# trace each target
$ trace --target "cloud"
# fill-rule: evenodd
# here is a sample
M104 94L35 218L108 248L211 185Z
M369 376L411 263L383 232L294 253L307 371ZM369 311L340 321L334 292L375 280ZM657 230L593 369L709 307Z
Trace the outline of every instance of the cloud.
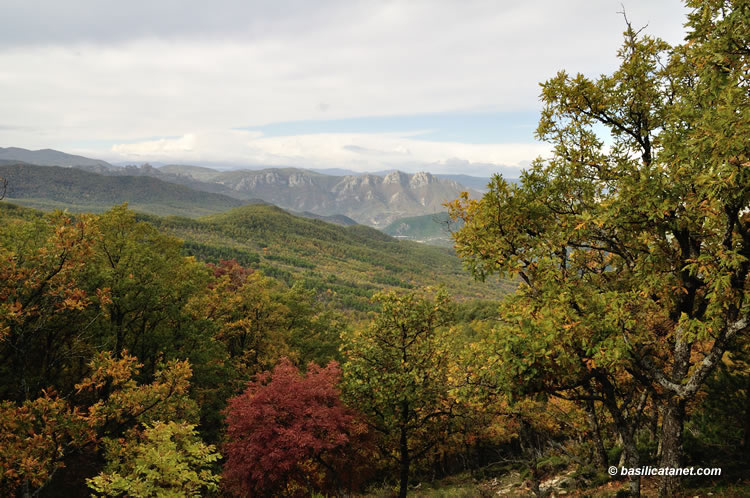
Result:
M359 154L371 156L384 157L405 155L409 155L411 154L410 150L401 147L397 149L393 150L380 150L372 149L356 145L344 145L343 149Z
M133 0L128 2L97 0L11 2L3 8L3 28L0 32L0 112L5 128L0 129L0 146L89 150L95 155L112 153L112 144L154 142L143 137L194 137L193 150L205 155L227 156L217 135L238 139L228 130L261 126L269 123L478 111L538 112L538 84L562 68L594 75L612 70L623 27L620 0L562 2L549 0L523 2L470 0L465 2L416 0L399 2L341 1L310 2L302 0L263 1ZM375 144L343 141L342 134L321 134L314 145L304 138L252 140L258 157L306 159L298 155L325 149L331 162L341 162L343 157L370 163L373 159L343 147L358 146L395 154L399 147L376 133ZM662 35L672 42L681 40L684 9L678 1L624 0L630 20L637 26L649 23L648 32ZM401 144L415 156L450 154L457 146L440 146L430 135L422 136L427 145ZM157 150L162 156L185 154L186 144L167 140L141 148ZM469 158L457 153L436 158L438 162L453 156ZM467 154L478 149L461 146ZM483 150L482 157L494 154Z
M146 38L180 39L193 38L243 38L251 40L266 37L270 33L280 33L287 36L308 32L316 26L353 15L357 2L332 1L311 3L304 0L276 0L272 2L261 0L216 0L209 2L202 0L130 0L126 2L115 0L32 0L11 2L3 6L3 28L0 32L0 42L4 45L22 45L91 42L103 44Z
M181 137L114 145L110 153L110 160L139 162L145 158L158 161L175 161L185 163L219 163L238 166L292 166L310 168L344 168L359 171L373 171L385 169L400 169L406 171L419 171L429 165L429 170L436 173L457 171L478 174L489 174L506 165L517 165L526 159L549 153L549 147L543 144L468 144L419 140L395 134L356 134L334 133L276 137L264 137L256 132L242 131L207 131L187 134Z

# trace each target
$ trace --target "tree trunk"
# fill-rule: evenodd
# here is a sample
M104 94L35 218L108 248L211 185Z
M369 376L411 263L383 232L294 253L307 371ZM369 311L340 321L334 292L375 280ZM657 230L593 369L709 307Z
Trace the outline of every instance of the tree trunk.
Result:
M407 434L405 429L401 429L400 446L400 481L399 498L406 498L408 488L410 461L408 447Z
M617 403L617 398L614 387L606 376L600 375L598 379L602 386L602 390L604 394L603 404L610 414L614 422L616 431L622 442L623 448L623 453L618 469L624 466L631 468L638 468L640 465L640 456L636 446L634 437L636 426L630 427L637 422L629 419ZM635 497L640 497L640 476L634 475L629 476L629 495Z
M537 498L541 498L543 495L540 485L541 485L541 473L539 472L537 459L535 455L534 455L530 464L531 476L531 490Z
M685 402L677 397L671 396L664 407L663 416L661 442L662 453L660 463L660 467L665 468L678 468L681 466L682 442L682 437L685 414ZM679 476L664 476L660 479L659 490L659 497L674 497L679 487Z
M595 406L593 401L589 399L586 402L586 411L590 429L593 437L595 460L596 465L602 470L606 469L608 462L607 454L604 446L598 419L596 415Z
M654 405L653 411L649 420L649 434L651 442L658 444L659 435L658 430L659 412L658 407ZM656 405L656 399L654 403ZM658 454L658 448L657 451Z
M749 382L745 390L746 396L745 406L744 421L744 426L742 446L743 454L746 461L750 461L750 384Z
M400 443L400 483L399 498L406 498L407 494L409 477L410 463L410 459L408 443L407 425L409 417L409 406L407 401L402 401L401 406L401 416Z
M626 467L632 469L640 467L640 458L633 434L627 427L618 427L618 431L622 430L621 434L623 443L623 448L624 462ZM640 476L632 475L634 476L628 476L629 482L628 488L630 496L635 497L640 497Z

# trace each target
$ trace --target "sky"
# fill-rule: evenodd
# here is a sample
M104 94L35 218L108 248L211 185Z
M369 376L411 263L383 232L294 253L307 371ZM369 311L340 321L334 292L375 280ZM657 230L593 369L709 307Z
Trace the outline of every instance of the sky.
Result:
M563 69L593 77L614 70L624 27L623 8L634 27L647 26L644 32L677 44L683 40L686 8L677 0L428 0L317 0L116 0L3 0L0 14L0 147L50 148L115 162L164 162L232 167L287 166L375 171L391 169L486 176L497 171L511 175L551 148L533 139L539 112L539 84Z

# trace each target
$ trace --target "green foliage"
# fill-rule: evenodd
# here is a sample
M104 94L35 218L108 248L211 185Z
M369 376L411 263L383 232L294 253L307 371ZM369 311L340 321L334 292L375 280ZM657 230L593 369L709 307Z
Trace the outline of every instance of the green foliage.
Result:
M156 419L182 420L192 418L196 412L195 405L187 396L191 371L188 362L174 362L162 366L151 383L141 385L135 381L139 366L134 357L127 355L115 360L107 351L97 355L89 364L89 374L77 384L75 393L65 397L46 391L36 398L19 403L7 400L0 403L0 488L4 495L12 495L21 489L37 493L50 484L50 479L57 473L76 470L66 468L66 460L77 453L86 454L96 445L106 440L115 440L133 432L133 427L141 423L148 423Z
M92 252L92 241L97 231L93 220L89 215L76 222L60 212L43 218L32 216L25 222L3 212L0 227L0 353L3 359L0 366L4 382L0 383L0 397L20 401L36 397L55 380L71 388L75 381L70 379L63 363L66 354L85 354L86 346L80 339L80 331L84 324L81 311L91 305L91 298L79 279Z
M413 293L399 295L394 292L377 294L374 298L381 308L369 327L344 334L342 347L345 358L343 388L346 397L352 405L368 417L369 423L379 436L379 446L385 458L394 460L400 465L402 493L404 492L411 462L421 459L436 445L447 438L451 431L452 418L457 407L450 392L451 380L452 343L451 334L446 328L452 321L453 310L448 296L441 290L433 300Z
M213 446L204 444L200 439L194 425L169 421L171 422L155 422L130 435L129 439L109 439L105 441L105 451L107 462L105 470L95 477L87 480L88 485L100 496L162 497L205 496L207 492L217 491L220 477L212 472L211 466L222 457Z
M180 256L181 242L173 237L159 233L152 225L136 219L135 214L124 206L118 206L98 218L99 236L94 245L94 257L89 261L84 278L92 292L96 289L102 290L97 301L99 307L91 327L101 344L118 355L126 349L137 356L147 367L147 373L152 372L162 355L173 359L185 347L195 347L196 341L205 340L199 326L186 311L187 302L207 284L208 272L204 265Z
M220 246L216 246L188 241L184 241L182 247L182 254L186 256L192 256L199 260L209 263L218 263L222 260L234 260L244 267L253 268L257 268L260 261L260 257L258 253L242 249Z
M261 269L263 273L291 285L296 281L303 281L306 288L318 292L321 298L339 307L356 310L371 310L370 299L377 291L393 288L406 289L451 281L451 291L458 297L473 297L498 298L515 286L508 282L489 282L482 284L471 281L462 269L460 262L450 250L404 241L398 241L376 230L359 225L345 227L329 224L322 221L294 216L274 206L262 205L248 205L228 212L196 220L150 217L146 219L161 230L186 240L186 253L215 263L217 257L215 248L236 253L238 257L230 256L246 265ZM260 263L253 260L256 254L260 256Z
M685 405L695 400L699 390L724 353L734 347L733 338L748 330L748 271L750 267L750 176L748 147L750 96L747 91L747 51L750 29L747 2L691 2L689 43L673 48L661 40L641 35L628 25L617 71L594 80L562 71L542 85L544 108L536 134L554 145L554 155L548 160L539 159L523 175L519 184L511 184L496 175L481 202L464 198L451 204L452 215L466 224L455 236L458 252L479 279L493 273L520 277L525 283L501 309L503 324L484 348L491 358L477 361L477 371L505 390L519 394L549 392L582 399L593 394L608 409L632 463L639 461L633 436L642 420L628 407L645 406L648 398L662 406L662 466L678 466ZM481 366L490 362L497 366L489 372Z

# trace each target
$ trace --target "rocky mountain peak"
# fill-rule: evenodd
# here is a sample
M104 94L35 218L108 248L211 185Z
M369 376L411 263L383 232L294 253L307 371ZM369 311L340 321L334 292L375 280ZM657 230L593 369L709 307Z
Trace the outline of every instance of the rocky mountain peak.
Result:
M433 183L437 183L438 179L427 172L416 172L411 178L409 182L410 188L416 188L425 186Z
M406 184L408 180L408 175L400 171L394 171L389 173L385 176L383 180L383 184Z
M288 182L289 186L297 186L312 185L313 183L312 179L309 175L302 173L294 173L288 176Z
M360 182L361 185L376 185L383 182L382 178L378 176L370 174L365 174L360 177L359 177L361 181Z

